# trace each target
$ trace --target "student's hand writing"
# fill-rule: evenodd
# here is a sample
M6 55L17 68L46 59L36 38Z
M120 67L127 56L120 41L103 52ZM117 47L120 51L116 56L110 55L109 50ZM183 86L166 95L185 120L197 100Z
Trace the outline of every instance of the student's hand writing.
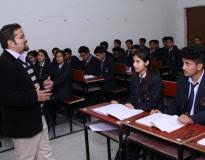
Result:
M134 109L134 106L130 103L126 103L125 105L127 108Z
M114 100L111 100L110 103L113 104L118 104L118 101Z
M159 113L161 113L161 111L157 109L152 109L154 110L151 110L150 114Z
M193 124L193 120L187 115L186 114L182 114L178 119L179 121L186 125L191 124Z
M36 90L37 94L37 101L39 102L43 102L49 100L50 100L50 98L52 94L50 89L42 90L41 91L39 86Z

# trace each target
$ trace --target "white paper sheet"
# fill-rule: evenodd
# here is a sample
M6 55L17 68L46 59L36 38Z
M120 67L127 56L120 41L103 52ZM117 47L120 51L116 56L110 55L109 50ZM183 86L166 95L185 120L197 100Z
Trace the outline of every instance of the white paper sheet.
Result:
M93 109L93 111L94 111L101 114L106 115L110 115L115 117L120 120L123 120L131 117L138 114L143 112L142 110L130 109L127 107L121 104L111 104L109 105L108 105L101 107Z
M199 144L205 146L205 138L202 139L198 141L197 140L197 144Z
M99 123L90 125L89 126L92 131L106 131L117 130L118 128L108 123Z
M182 124L179 120L178 122L178 117L177 115L173 115L175 116L159 113L155 113L157 114L153 114L145 117L138 120L136 120L136 122L147 126L153 126L161 130L161 131L165 131L169 133L170 132L174 131L186 125Z
M84 75L84 79L96 78L94 77L96 76L90 75Z

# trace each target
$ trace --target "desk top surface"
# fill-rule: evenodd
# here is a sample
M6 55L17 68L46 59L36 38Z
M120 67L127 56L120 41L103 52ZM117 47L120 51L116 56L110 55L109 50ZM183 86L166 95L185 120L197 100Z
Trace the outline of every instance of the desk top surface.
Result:
M102 77L95 77L93 78L86 79L83 81L87 84L96 82L100 82L104 81L104 78Z
M187 147L197 151L205 153L205 146L198 144L197 145L197 141L198 141L205 138L205 131L204 133L198 136L191 140L186 142L184 145Z
M151 127L140 124L135 122L135 120L139 119L148 115L149 115L149 113L143 112L142 114L138 115L135 116L123 121L122 123L125 125L150 135L155 136L162 139L166 140L173 143L181 145L190 140L204 133L205 133L205 126L200 125L198 124L194 124L186 126L183 127L179 129L169 133L167 132L161 131L158 129L154 127Z

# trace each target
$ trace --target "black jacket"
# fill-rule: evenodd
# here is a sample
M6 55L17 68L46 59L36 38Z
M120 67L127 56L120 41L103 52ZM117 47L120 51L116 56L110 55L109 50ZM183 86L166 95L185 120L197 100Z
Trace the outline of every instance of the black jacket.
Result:
M54 84L53 83L54 89L54 98L63 102L65 100L70 97L72 93L71 94L72 88L72 81L71 68L69 64L68 63L64 63L62 67L60 69L57 63L53 68L51 72L51 80L53 80Z
M155 72L150 75L150 76L148 84L148 92L146 97L142 96L141 97L142 91L142 85L140 82L139 74L137 73L132 75L130 85L131 91L130 95L130 99L129 101L135 108L144 110L145 111L149 111L156 108L161 108L163 103L162 86L162 81L158 72Z
M99 76L100 72L99 67L100 69L100 63L97 59L96 57L92 56L89 62L87 64L85 61L82 63L82 67L81 67L85 74L90 75Z
M188 112L188 106L187 108L189 90L189 86L190 84L188 80L188 77L182 76L181 76L177 82L177 92L175 100L173 104L164 110L164 114L165 113L173 115L179 115L179 116ZM205 75L203 75L203 77L199 86L195 101L194 113L191 117L194 122L200 124L205 125L205 86Z
M24 138L31 137L42 131L42 117L40 109L40 105L37 101L37 95L36 90L32 81L20 62L14 58L11 54L6 51L4 51L0 58L0 73L1 77L0 80L0 106L3 106L2 110L3 130L4 134L9 137L16 138Z

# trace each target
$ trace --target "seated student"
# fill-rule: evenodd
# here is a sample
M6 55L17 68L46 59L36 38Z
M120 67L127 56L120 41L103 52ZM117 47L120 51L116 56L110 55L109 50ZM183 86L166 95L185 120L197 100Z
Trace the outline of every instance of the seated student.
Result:
M40 49L37 53L37 63L34 68L34 69L36 73L37 78L41 81L39 82L42 82L48 78L50 74L51 69L50 60L46 51L42 49Z
M124 51L122 48L119 47L113 48L112 52L113 50L114 62L115 63L119 63L126 64L127 66L127 62Z
M37 60L37 51L35 50L31 50L33 51L29 51L27 54L26 61L30 63L31 65L35 66L37 63L36 64Z
M80 67L80 60L78 59L79 58L73 55L72 54L72 50L69 48L65 48L67 49L63 49L65 50L63 51L65 55L65 62L69 64L70 64L72 70L73 69L79 69Z
M103 86L103 91L104 93L107 92L111 91L114 86L114 65L113 60L110 56L106 55L106 52L104 48L100 46L97 46L94 51L95 54L97 58L100 62L100 74L105 80Z
M100 43L100 46L104 48L106 52L106 55L111 56L109 57L114 58L113 54L108 51L108 42L106 41L104 41Z
M148 50L141 49L140 50L135 52L133 55L133 65L135 70L135 74L132 75L130 85L131 90L129 103L126 103L125 106L129 108L141 109L145 111L152 111L150 110L157 108L155 107L161 108L162 106L163 101L162 90L162 80L161 80L160 75L153 67L150 61L149 52L146 51ZM128 142L127 149L127 160L135 160L139 157L140 147L131 142ZM118 103L115 101L111 101L111 103ZM116 158L117 160L118 158L118 153Z
M52 50L53 59L51 63L52 68L54 66L55 66L56 63L55 58L55 56L56 52L60 49L56 47L55 46Z
M205 81L204 66L203 68L205 58L203 53L204 52L197 48L188 47L190 48L184 48L182 54L183 68L184 75L179 78L177 82L177 91L175 101L173 105L168 107L161 111L164 113L172 115L178 115L181 122L187 125L190 124L195 123L205 125L205 91L204 93L205 87ZM158 110L153 110L152 113L161 112Z
M124 57L125 55L125 51L121 46L121 41L119 39L115 39L114 42L114 48L112 49L116 48L120 48L122 51Z
M160 57L160 53L159 48L156 47L158 47L157 40L150 40L149 43L149 49L150 57L152 61L156 61L160 59L161 55Z
M182 62L181 57L181 51L177 48L178 47L174 45L174 42L173 37L167 37L166 40L166 47L168 47L164 49L162 61L163 63L162 62L164 69L166 66L168 74L167 76L166 74L166 79L171 80L176 80L177 76L181 73Z
M126 42L127 49L125 53L126 57L130 57L128 56L132 55L132 51L133 41L130 39L126 40L125 44Z
M144 38L139 38L139 41L140 49L144 49L148 51L150 50L148 49L150 48L146 47L145 43L146 45L146 39Z
M81 65L81 69L83 70L85 74L90 75L99 76L100 71L99 70L100 63L97 59L97 58L91 55L90 52L89 48L85 46L81 46L78 50L79 53L81 58L83 59L83 61Z

